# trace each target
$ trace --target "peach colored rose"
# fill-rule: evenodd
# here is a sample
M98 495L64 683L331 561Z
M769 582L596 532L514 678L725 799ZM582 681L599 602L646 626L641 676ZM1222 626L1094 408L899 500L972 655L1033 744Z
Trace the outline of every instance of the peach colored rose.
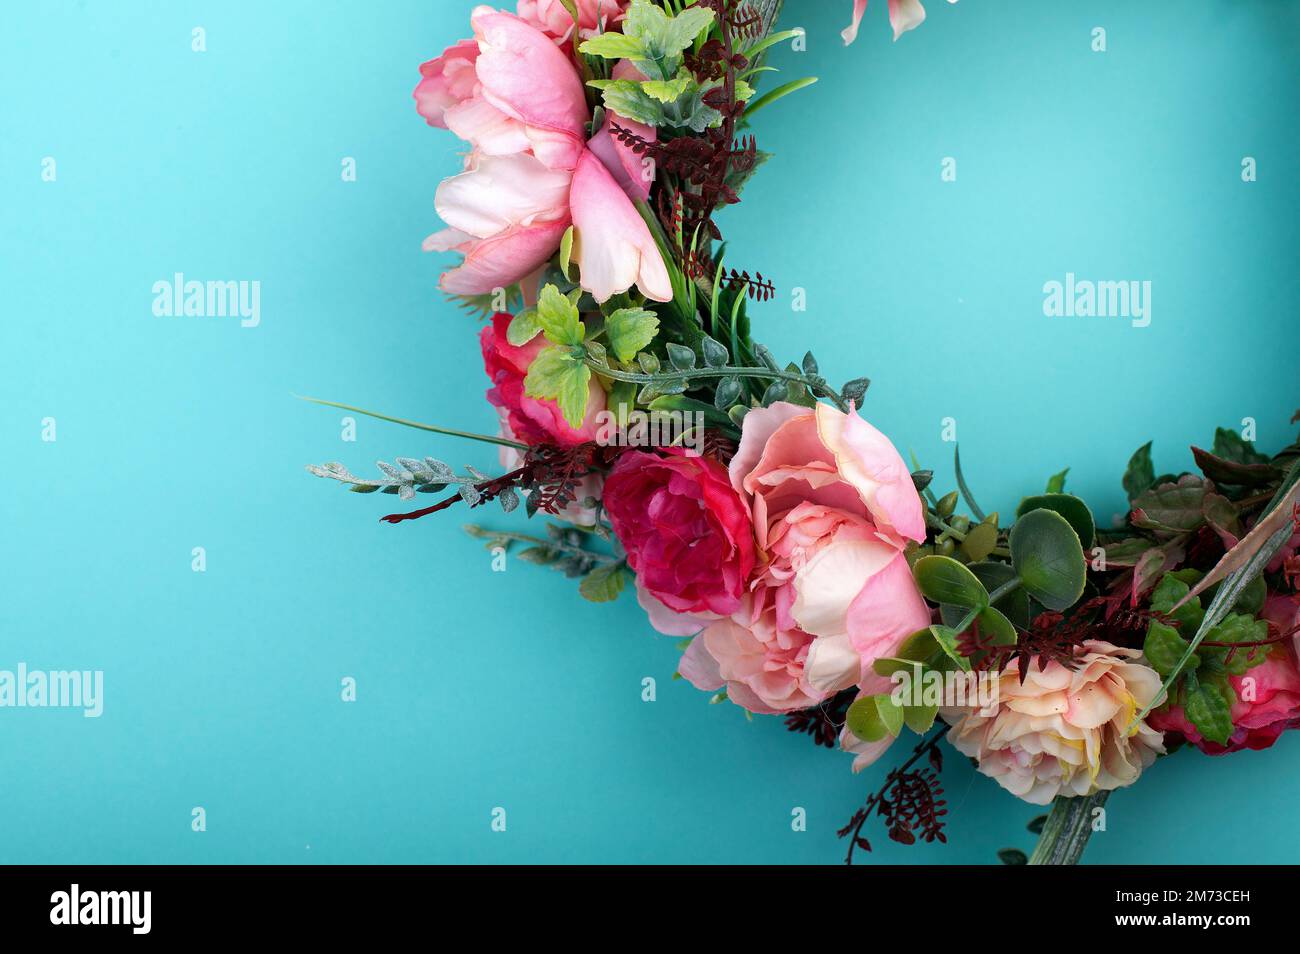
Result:
M990 716L973 707L941 707L940 716L952 727L947 738L960 752L977 759L979 772L995 779L1004 789L1033 804L1048 804L1056 795L1076 796L1128 786L1165 750L1161 733L1143 720L1130 735L1129 726L1137 713L1160 694L1160 675L1140 661L1141 652L1090 639L1078 648L1077 668L1070 669L1053 659L1042 671L1036 663L1030 666L1022 683L1017 659L999 675L997 711Z

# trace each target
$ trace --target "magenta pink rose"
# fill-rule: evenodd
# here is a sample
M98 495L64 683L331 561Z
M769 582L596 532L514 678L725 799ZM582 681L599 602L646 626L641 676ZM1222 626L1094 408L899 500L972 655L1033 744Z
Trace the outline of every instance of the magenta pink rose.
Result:
M729 482L726 469L710 458L690 455L680 448L664 448L661 453L626 451L620 457L605 480L603 502L613 530L627 552L629 565L637 575L638 586L674 613L730 615L738 609L755 562L753 534L747 509Z
M1218 755L1245 749L1264 749L1270 747L1285 730L1300 727L1300 667L1297 663L1297 640L1293 637L1271 648L1265 661L1250 668L1242 676L1228 676L1237 698L1230 711L1234 729L1226 745L1204 738L1179 707L1153 712L1146 721L1161 731L1178 733L1207 754ZM1293 633L1300 620L1300 599L1290 595L1273 595L1266 603L1262 616L1270 622L1270 635Z
M905 637L929 624L931 615L914 582L903 551L908 541L925 539L923 509L907 468L890 441L855 414L845 414L823 404L812 409L782 402L746 414L740 445L730 467L730 480L749 507L761 561L748 583L749 600L742 612L722 621L698 620L705 632L693 642L681 667L682 675L706 690L721 677L731 697L756 712L800 709L850 685L874 686L873 661L892 654Z
M507 339L507 331L512 315L498 313L480 334L480 342L486 373L493 383L487 394L489 402L499 410L510 435L527 444L554 444L572 446L594 440L599 429L598 417L606 408L606 395L594 376L590 379L586 414L581 427L575 428L568 424L555 401L528 397L524 392L524 380L530 363L548 343L540 335L521 347L512 346Z

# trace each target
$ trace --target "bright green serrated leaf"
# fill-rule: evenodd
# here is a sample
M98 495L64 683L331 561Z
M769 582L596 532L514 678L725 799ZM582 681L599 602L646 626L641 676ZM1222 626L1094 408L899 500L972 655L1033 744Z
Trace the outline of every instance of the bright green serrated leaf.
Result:
M659 329L659 318L655 313L643 308L623 308L617 310L607 317L605 327L610 347L619 361L629 362L636 358L638 353L652 342Z

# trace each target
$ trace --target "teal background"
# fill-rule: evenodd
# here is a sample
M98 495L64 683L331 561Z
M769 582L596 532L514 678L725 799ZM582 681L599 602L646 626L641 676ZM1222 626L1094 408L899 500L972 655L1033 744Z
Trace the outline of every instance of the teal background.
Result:
M69 710L0 710L0 862L840 862L839 827L903 752L854 777L847 757L674 682L675 641L653 634L632 599L591 606L559 575L517 562L492 574L489 554L457 529L465 514L390 528L377 522L395 500L351 495L304 473L303 464L337 459L366 474L377 458L427 454L492 468L492 450L361 418L355 444L340 441L340 413L293 400L306 393L472 430L492 429L473 323L435 290L441 260L420 253L420 239L437 228L433 189L458 167L456 139L424 125L410 101L419 63L466 33L470 0L415 3L52 3L9 5L0 17L0 461L0 666L105 670L105 713L96 721ZM1118 479L1131 450L1153 436L1158 470L1189 467L1188 445L1253 416L1265 449L1290 441L1296 394L1298 4L1239 0L929 3L929 22L892 43L883 0L874 0L853 48L839 43L850 1L790 2L784 24L807 27L808 50L774 55L785 76L820 75L820 84L758 115L759 144L777 154L723 219L734 265L774 276L781 295L754 312L756 335L788 359L812 346L832 380L872 376L865 415L951 482L941 419L955 417L967 472L982 504L1006 512L1063 466L1104 520L1124 507ZM1295 732L1264 753L1166 759L1110 802L1109 827L1088 849L1090 862L1288 862L1300 851ZM876 862L994 862L997 848L1033 844L1024 824L1036 814L948 752L949 844L901 848L872 828ZM1043 317L1041 285L1070 270L1082 278L1152 280L1153 324ZM262 281L262 324L152 316L152 284L179 270L194 278ZM340 702L342 677L357 678L358 702ZM1240 160L1257 157L1258 182L1241 182ZM958 159L958 181L940 182L942 157ZM207 548L207 573L190 572L193 546ZM1092 27L1107 28L1108 52L1090 51ZM489 830L493 807L508 809L507 832ZM340 181L343 156L356 157L358 181ZM191 52L192 27L206 28L208 52ZM658 679L658 701L640 701L644 676ZM40 181L43 156L57 159L57 182ZM207 832L191 832L192 807L207 809ZM44 417L57 418L57 443L40 440ZM793 287L807 289L808 311L790 310ZM794 806L807 809L808 831L790 830ZM525 524L484 511L489 525Z

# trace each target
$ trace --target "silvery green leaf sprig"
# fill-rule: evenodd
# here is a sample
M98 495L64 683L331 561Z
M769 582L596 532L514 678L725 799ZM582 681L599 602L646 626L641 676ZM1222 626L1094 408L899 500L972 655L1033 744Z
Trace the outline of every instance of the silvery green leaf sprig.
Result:
M421 459L398 457L393 465L379 460L376 465L383 475L379 478L363 478L355 476L341 463L331 462L321 465L308 465L306 469L316 476L335 480L348 485L351 492L364 493L382 492L398 495L401 500L412 500L417 493L436 493L454 485L465 502L473 507L481 501L482 495L477 486L493 479L471 466L466 465L467 476L458 476L448 464L431 457ZM511 488L506 488L497 495L503 510L508 513L514 510L519 502L518 494Z

